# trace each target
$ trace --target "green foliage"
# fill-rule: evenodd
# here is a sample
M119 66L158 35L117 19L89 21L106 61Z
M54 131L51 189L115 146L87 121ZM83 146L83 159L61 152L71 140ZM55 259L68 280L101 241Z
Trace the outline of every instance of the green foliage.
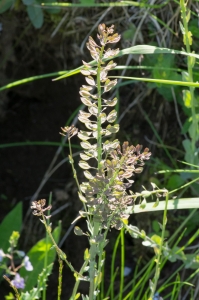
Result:
M20 300L31 300L40 299L41 295L41 292L45 289L47 285L46 282L48 277L51 273L53 265L54 264L50 264L45 268L40 269L42 270L41 273L39 273L35 279L35 280L37 283L37 287L30 290L30 292L22 292L20 296ZM29 287L32 288L33 285Z
M27 12L29 18L32 24L35 28L36 29L40 29L42 26L44 22L44 11L42 7L41 8L42 3L47 4L55 2L52 0L22 0L23 5L24 5ZM1 0L0 7L0 14L5 12L11 8L18 1L14 0ZM46 11L51 14L57 14L60 12L60 8L53 7L51 8L46 8Z
M85 4L87 4L89 6L93 4L95 4L95 0L81 0L80 3Z
M12 7L12 6L15 2L15 0L1 0L0 5L0 14L3 13Z
M25 291L31 290L30 289L34 286L35 286L39 275L42 271L44 267L44 263L45 257L47 254L47 258L48 264L51 264L48 268L48 272L50 272L51 274L52 269L52 262L54 262L56 254L56 252L55 248L52 248L53 244L52 243L48 238L47 242L45 238L35 244L30 250L27 254L33 266L33 270L31 273L25 270L24 268L20 270L20 274L23 278L27 278L25 289ZM55 228L52 234L56 242L60 241L59 240L61 230L61 226L59 224L59 226Z
M31 3L33 5L28 5L27 8L27 12L30 20L34 27L37 29L41 28L43 24L44 19L43 12L42 8L39 6L38 5L39 3L35 0L35 2Z
M9 240L11 236L14 231L18 231L20 232L22 225L22 204L20 201L12 210L12 211L7 214L0 225L0 248L3 249L4 252L6 252L9 246Z
M184 181L180 175L176 174L169 176L169 181L168 179L167 187L169 190L173 190L183 185L184 183Z

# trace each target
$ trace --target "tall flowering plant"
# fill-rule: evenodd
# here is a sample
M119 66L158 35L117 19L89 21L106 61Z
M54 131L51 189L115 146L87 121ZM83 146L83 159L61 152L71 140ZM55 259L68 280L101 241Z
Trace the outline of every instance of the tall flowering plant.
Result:
M102 260L102 255L104 248L107 243L106 236L111 227L118 229L122 228L124 223L124 219L128 219L129 215L126 210L129 204L133 205L134 199L134 194L128 191L134 181L130 178L136 173L142 173L144 162L149 159L151 154L147 148L141 153L142 146L138 145L135 147L126 142L121 146L117 139L112 140L111 135L116 134L119 130L119 124L115 124L117 117L117 113L114 107L117 103L117 98L110 98L106 97L107 93L117 84L117 79L111 80L108 77L108 72L116 67L116 63L111 58L119 53L119 49L112 49L106 46L116 43L120 40L120 35L114 32L114 26L106 27L105 24L100 24L98 28L99 45L90 36L87 46L93 59L97 62L94 66L83 61L84 69L80 72L85 76L86 84L80 88L80 94L82 103L87 107L87 111L79 111L79 121L85 125L85 129L78 132L73 126L62 128L64 134L68 134L69 140L74 134L78 134L83 151L80 155L81 159L78 164L84 171L85 181L79 184L75 171L75 176L79 189L79 197L84 205L84 211L80 211L80 215L87 218L89 234L90 249L88 255L89 265L88 269L90 282L89 299L95 299L99 291L98 288L101 278ZM70 153L70 160L73 166L72 152ZM82 232L76 226L76 233Z
M111 137L119 131L119 124L116 123L117 116L117 112L114 107L117 103L118 99L105 95L110 95L110 90L117 85L117 79L111 80L108 76L109 71L116 67L116 63L111 59L118 54L119 49L112 49L108 46L117 43L120 39L120 35L114 32L114 26L106 27L105 23L98 26L98 45L91 36L86 46L95 62L89 63L83 62L83 68L81 72L85 77L86 83L80 89L80 98L82 102L86 107L88 111L80 111L78 117L80 122L84 124L84 128L78 131L74 125L62 128L62 135L68 135L70 153L69 158L78 188L79 199L83 204L84 210L79 211L79 218L86 218L88 232L84 233L77 225L75 228L75 234L87 236L90 246L89 250L85 250L84 263L79 272L75 271L66 256L58 246L53 242L60 258L66 262L66 263L74 273L76 280L72 295L70 299L77 299L81 295L78 292L79 281L84 280L89 282L89 291L88 295L82 295L82 299L95 300L100 291L99 288L102 276L102 269L104 262L103 252L108 242L107 237L108 232L112 227L120 230L124 227L129 231L134 230L130 227L126 227L127 221L133 210L128 208L133 207L135 200L139 197L143 200L151 193L145 190L140 193L134 193L130 189L133 183L132 176L137 173L141 173L146 160L149 160L151 154L147 147L142 151L142 145L134 146L125 141L121 146L118 140ZM73 159L71 144L70 140L75 135L77 135L83 150L80 156L79 167L83 169L85 180L80 183L78 179ZM50 225L47 226L45 213L50 207L44 208L44 200L34 201L32 206L34 215L41 216L41 220L44 224L51 238L52 238ZM152 193L158 195L154 184Z

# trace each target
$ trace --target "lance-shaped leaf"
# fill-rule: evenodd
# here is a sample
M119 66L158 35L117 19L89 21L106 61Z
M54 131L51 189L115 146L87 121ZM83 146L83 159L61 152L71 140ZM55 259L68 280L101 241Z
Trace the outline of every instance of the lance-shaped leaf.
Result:
M104 87L104 92L107 92L113 88L117 83L117 79L111 81L109 78L108 80L106 80Z
M83 161L79 161L79 166L83 169L90 169L91 167L87 162Z
M116 110L112 110L107 117L107 121L110 123L112 123L116 120L117 116L117 111Z

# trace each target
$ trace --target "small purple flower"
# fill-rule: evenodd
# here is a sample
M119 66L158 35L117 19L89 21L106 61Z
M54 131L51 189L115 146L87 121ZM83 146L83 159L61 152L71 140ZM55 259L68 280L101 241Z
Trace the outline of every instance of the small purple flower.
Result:
M17 272L13 280L11 281L12 285L13 285L18 289L24 289L25 285L25 283L24 278L20 277L20 276Z
M0 251L0 261L1 263L3 259L5 255L5 254L1 248Z
M23 263L26 270L28 271L32 271L33 269L33 267L30 261L29 262L29 257L27 256L25 256Z

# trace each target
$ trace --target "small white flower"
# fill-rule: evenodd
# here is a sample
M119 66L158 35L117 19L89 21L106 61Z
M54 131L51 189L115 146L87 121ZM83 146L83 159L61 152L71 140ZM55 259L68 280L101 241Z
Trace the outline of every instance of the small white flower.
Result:
M26 270L28 271L32 271L33 269L33 267L30 261L29 262L29 257L27 256L25 256L23 263Z
M5 254L1 248L0 251L0 262L2 262L2 261L5 256Z

